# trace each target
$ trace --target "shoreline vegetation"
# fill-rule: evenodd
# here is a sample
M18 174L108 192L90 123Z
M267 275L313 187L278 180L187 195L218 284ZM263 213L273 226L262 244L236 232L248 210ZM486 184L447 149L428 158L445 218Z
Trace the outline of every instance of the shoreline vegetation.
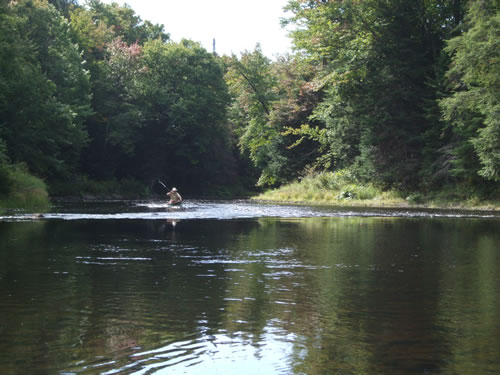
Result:
M420 192L407 192L395 190L384 190L369 183L361 183L347 169L346 171L313 173L297 181L255 195L249 194L250 200L257 202L266 202L347 207L388 208L413 208L487 211L500 212L499 188L479 194L474 188L456 184L446 186L438 191ZM29 174L21 165L9 170L10 188L9 193L0 195L0 214L7 210L17 210L47 212L54 200L76 199L86 201L105 199L140 199L158 197L150 188L133 181L124 182L112 181L100 182L83 180L78 183L49 186L41 179ZM224 196L212 196L212 199L231 199L242 198L241 194L236 195L226 191Z
M410 207L499 210L500 184L499 58L500 2L491 0L437 1L287 1L288 18L281 21L289 27L294 53L268 58L257 43L254 50L228 56L207 51L200 43L187 38L175 43L164 26L142 19L128 6L94 0L81 5L73 0L17 0L0 4L0 210L50 210L51 200L155 199L166 192L155 180L173 183L186 196L207 199L248 199L337 206Z
M282 203L335 206L367 207L374 208L410 208L451 209L489 211L500 211L499 189L481 194L475 190L464 185L448 185L437 191L421 192L409 192L394 190L383 190L369 183L361 184L347 171L334 172L324 172L313 175L307 176L300 180L262 193L253 197L251 200Z
M8 183L4 184L4 188L0 193L0 214L4 210L12 210L12 209L44 211L50 207L50 199L48 189L46 183L41 179L33 175L28 172L26 166L21 164L4 169L4 178Z

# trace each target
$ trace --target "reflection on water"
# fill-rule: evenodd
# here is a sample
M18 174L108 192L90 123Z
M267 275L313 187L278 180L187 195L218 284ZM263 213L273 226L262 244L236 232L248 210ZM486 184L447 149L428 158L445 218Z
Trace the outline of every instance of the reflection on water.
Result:
M220 220L183 218L108 220L83 218L70 220L0 221L0 374L38 373L43 374L234 374L235 370L242 374L397 374L420 373L464 374L500 374L500 295L498 218L377 217L258 217ZM78 211L76 207L60 207L55 215L107 215L103 207ZM145 209L127 206L121 211Z

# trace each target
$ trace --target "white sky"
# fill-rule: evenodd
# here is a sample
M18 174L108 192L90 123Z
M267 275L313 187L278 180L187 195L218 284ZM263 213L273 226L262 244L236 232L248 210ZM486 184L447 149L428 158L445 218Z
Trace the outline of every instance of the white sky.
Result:
M259 42L263 53L270 58L285 52L290 52L291 42L287 35L287 31L281 28L280 17L286 16L283 7L289 2L285 0L125 0L102 0L106 3L114 2L121 4L127 3L141 19L164 25L164 30L170 34L172 40L177 42L184 38L200 42L204 48L211 52L214 37L216 41L216 52L220 55L238 54L246 50L252 51Z

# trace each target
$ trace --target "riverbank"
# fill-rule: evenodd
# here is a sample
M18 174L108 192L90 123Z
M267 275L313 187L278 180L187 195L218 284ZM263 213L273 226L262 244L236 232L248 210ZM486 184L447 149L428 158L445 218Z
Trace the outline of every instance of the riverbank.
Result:
M434 209L466 210L477 211L492 211L500 213L500 202L476 202L476 200L460 202L445 202L441 201L437 202L431 201L427 203L410 203L404 200L392 200L376 199L366 200L348 199L344 200L312 199L282 199L274 197L267 192L258 196L252 197L251 200L258 202L276 203L297 204L303 204L321 206L356 207L379 208L411 208Z
M412 208L430 208L493 211L500 211L500 194L499 189L482 192L477 191L464 185L448 185L437 191L423 192L409 192L393 190L384 191L370 184L360 184L351 177L345 173L333 173L328 172L306 177L299 181L270 190L253 197L251 200L271 202L316 205L346 206L363 207Z

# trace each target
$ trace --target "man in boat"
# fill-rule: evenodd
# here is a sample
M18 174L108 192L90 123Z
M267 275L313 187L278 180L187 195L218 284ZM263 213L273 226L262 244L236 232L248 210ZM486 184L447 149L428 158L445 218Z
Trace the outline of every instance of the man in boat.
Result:
M182 198L175 187L173 187L171 191L167 193L170 199L168 203L174 205L179 204L182 202Z

